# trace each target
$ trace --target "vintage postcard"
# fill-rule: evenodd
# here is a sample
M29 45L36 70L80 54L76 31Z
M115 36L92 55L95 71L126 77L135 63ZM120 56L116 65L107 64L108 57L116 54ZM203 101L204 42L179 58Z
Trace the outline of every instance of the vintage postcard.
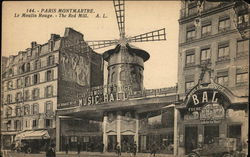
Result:
M6 1L2 3L2 39L1 62L1 155L5 157L40 156L52 157L59 156L100 156L109 157L122 156L146 157L152 156L162 157L183 156L194 157L246 157L248 152L249 86L249 33L250 29L249 14L249 3L243 0L231 1L195 0L166 1L96 0L94 1Z

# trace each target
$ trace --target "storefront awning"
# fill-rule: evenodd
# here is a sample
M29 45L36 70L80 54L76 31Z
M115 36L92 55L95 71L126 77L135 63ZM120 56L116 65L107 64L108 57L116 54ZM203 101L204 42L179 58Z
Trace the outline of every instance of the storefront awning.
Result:
M47 130L37 130L35 131L26 131L16 135L15 140L20 140L35 139L49 139L50 137Z

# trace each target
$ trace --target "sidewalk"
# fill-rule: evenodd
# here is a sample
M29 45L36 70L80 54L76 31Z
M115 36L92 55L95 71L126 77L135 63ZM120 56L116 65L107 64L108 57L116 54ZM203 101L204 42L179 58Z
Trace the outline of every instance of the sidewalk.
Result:
M84 151L79 154L81 155L97 156L103 157L101 156L116 156L118 155L114 152L107 152L103 153L97 152L86 152ZM152 157L154 156L149 154L151 153L137 153L136 157ZM156 154L156 157L178 157L171 154ZM130 157L130 153L122 153L122 156L120 157ZM70 151L69 150L68 155L74 155L78 153L75 151ZM59 154L57 155L61 154L65 155L66 154L65 151L63 152L56 152L56 154ZM131 156L133 157L133 155Z

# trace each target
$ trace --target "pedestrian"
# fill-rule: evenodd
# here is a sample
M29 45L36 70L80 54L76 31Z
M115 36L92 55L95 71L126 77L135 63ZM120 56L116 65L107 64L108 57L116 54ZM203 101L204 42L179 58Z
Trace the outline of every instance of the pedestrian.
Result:
M121 148L118 142L116 144L116 152L118 156L119 157L121 156Z
M102 142L100 145L100 153L103 153L104 151L104 144Z
M156 143L154 142L151 146L151 150L150 155L154 154L153 155L155 156L157 149Z
M136 142L134 142L133 147L133 153L134 157L136 156L137 150L137 146Z
M65 147L66 154L68 154L69 144L67 143Z
M52 143L46 152L46 157L56 157L55 146L56 145Z
M81 145L79 141L77 144L77 153L80 154L81 149Z

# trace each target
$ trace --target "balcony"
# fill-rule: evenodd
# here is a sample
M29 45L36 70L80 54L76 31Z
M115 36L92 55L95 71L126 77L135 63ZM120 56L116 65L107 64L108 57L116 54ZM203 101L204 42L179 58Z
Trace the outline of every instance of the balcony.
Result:
M30 69L26 70L27 69L17 69L19 70L15 72L11 75L7 75L6 73L5 78L3 78L4 80L7 79L18 76L26 75L32 73L38 72L42 70L50 68L59 64L58 63L57 61L60 59L57 57L56 58L55 56L54 61L51 61L47 59L47 60L40 62L40 65L34 65L32 64ZM15 66L17 66L16 64Z
M204 2L203 11L202 9L201 14L205 14L209 12L211 12L218 9L218 10L222 8L226 8L224 7L226 6L234 3L230 2L205 2L207 1ZM197 16L198 15L198 11L194 12L194 10L192 13L188 13L189 9L188 7L184 7L186 8L182 8L180 11L180 20L182 20L186 18L192 18Z
M244 51L242 52L237 52L236 55L236 60L241 59L247 59L249 55L249 52L248 51Z
M218 57L217 62L216 60L216 64L221 64L230 62L230 60L229 56L224 56L222 57Z

